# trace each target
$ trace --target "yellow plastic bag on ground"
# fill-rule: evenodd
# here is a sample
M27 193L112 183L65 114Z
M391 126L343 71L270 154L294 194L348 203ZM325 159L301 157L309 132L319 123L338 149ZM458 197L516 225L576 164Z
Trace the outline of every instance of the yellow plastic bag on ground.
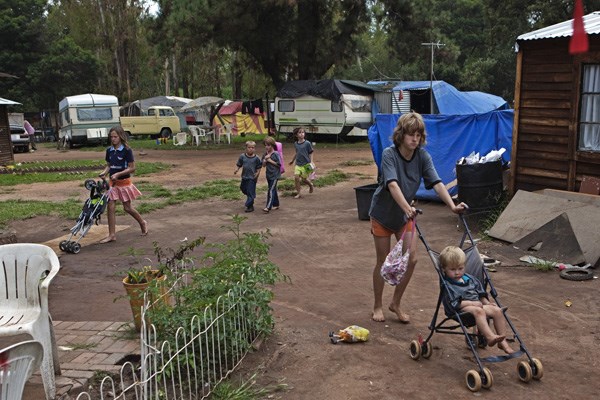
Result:
M369 334L369 330L356 325L353 325L341 330L336 334L333 331L328 334L332 343L335 344L340 341L349 343L364 342L368 341Z

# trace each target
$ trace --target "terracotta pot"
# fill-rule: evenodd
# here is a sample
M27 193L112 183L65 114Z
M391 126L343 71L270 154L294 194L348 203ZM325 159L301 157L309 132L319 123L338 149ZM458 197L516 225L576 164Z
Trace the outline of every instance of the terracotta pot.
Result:
M129 278L125 277L122 281L128 296L134 319L134 325L137 332L141 331L141 310L144 300L144 294L147 290L151 282L139 283L135 284L129 283ZM166 275L162 275L154 280L162 281L159 284L160 296L160 300L165 302L165 304L170 304L170 298L167 294L168 289L164 283L166 279ZM150 294L149 299L151 305L154 301L153 296ZM151 271L153 276L158 275L158 270Z

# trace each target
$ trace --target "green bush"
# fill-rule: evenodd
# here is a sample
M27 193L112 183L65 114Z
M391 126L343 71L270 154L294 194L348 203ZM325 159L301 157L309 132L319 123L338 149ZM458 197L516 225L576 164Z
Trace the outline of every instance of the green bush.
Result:
M221 358L217 360L211 358L210 352L202 352L197 345L195 351L196 368L200 364L211 367L203 369L205 375L217 362L219 366L231 365L238 355L248 349L253 339L261 335L267 335L272 332L274 321L270 304L273 297L271 285L288 279L268 257L270 246L267 241L271 235L268 230L255 233L241 233L240 226L246 218L234 214L232 226L224 227L234 234L234 239L222 244L204 244L206 251L203 257L191 268L177 271L172 278L178 278L185 274L186 284L177 286L173 293L174 306L164 305L156 305L148 311L148 316L157 329L158 340L170 342L172 348L176 348L176 333L180 326L189 331L191 322L194 317L194 334L206 330L213 332L210 327L218 324L218 333L207 339L217 348ZM227 294L236 293L235 302L228 300ZM230 307L236 311L229 313L223 312ZM186 358L186 362L191 364L191 358Z

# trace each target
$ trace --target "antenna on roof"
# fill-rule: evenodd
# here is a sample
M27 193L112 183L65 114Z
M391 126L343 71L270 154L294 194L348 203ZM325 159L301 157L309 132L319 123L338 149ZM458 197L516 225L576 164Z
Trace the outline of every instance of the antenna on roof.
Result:
M432 115L434 111L433 108L433 92L432 88L433 76L434 52L434 47L435 47L439 48L445 46L445 44L441 44L438 39L438 43L429 42L431 43L421 43L421 45L426 46L430 46L431 48L431 53L430 74L430 112Z

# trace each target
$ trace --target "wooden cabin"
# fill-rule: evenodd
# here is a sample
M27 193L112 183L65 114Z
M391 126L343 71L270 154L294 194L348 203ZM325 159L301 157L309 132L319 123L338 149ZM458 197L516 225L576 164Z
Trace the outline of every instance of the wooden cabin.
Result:
M585 26L589 41L589 52L573 55L569 55L569 44L572 33L572 20L567 21L519 36L516 41L518 46L515 91L515 113L509 189L511 194L521 189L530 191L547 188L571 191L578 191L584 176L600 179L600 11L584 16Z
M0 98L0 166L2 166L14 163L14 158L11 138L10 131L10 127L8 115L8 105L15 105L20 103L5 99Z

